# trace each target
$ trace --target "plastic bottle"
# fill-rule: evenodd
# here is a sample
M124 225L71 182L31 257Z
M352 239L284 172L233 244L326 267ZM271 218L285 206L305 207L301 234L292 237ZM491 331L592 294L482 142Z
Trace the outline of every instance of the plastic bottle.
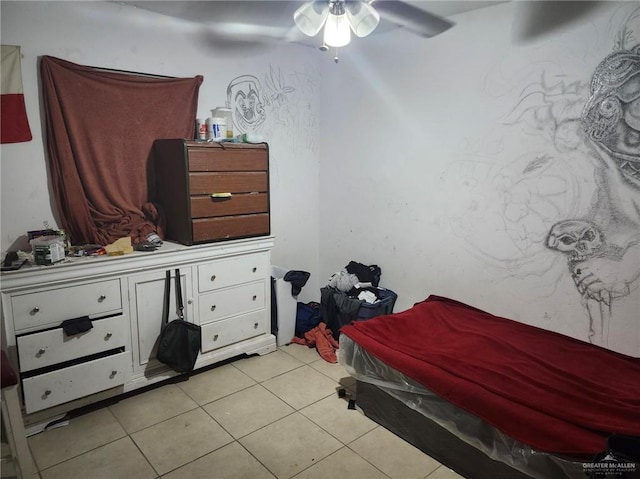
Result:
M220 141L226 139L227 135L226 130L226 119L219 117L214 117L210 118L207 118L206 122L207 128L207 140Z
M232 112L231 108L221 107L217 107L211 111L213 117L225 118L226 123L226 128L227 126L226 134L225 138L230 139L234 137L233 130L233 121Z
M199 118L197 119L196 120L196 139L199 140L206 140L207 138L207 125L204 119L200 118Z

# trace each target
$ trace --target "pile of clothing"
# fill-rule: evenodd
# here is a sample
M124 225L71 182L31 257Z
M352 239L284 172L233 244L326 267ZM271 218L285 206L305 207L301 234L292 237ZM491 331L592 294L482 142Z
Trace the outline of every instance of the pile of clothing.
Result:
M297 344L305 345L311 348L316 348L320 356L328 362L337 363L336 351L339 347L339 331L342 326L349 323L357 318L362 304L367 303L373 304L381 299L378 287L381 275L381 270L379 266L373 265L368 266L351 260L348 265L342 270L333 274L329 279L326 287L321 288L321 303L311 302L307 304L299 303L297 308L295 336L290 342Z
M294 336L291 342L297 344L305 345L311 348L315 347L321 357L326 361L330 363L337 363L337 358L336 351L339 347L338 341L333 338L331 331L327 329L325 323L321 323L304 333L303 337Z
M342 270L333 274L330 278L326 287L321 288L321 307L323 320L329 328L335 341L339 339L339 329L357 318L361 305L366 302L372 304L380 299L378 286L381 276L381 268L377 265L366 265L351 260L348 265Z

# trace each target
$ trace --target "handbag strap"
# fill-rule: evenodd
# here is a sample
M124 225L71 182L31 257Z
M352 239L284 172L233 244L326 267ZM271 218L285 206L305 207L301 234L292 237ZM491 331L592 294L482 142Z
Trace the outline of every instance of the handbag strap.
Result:
M179 320L184 320L184 309L182 296L181 283L180 273L179 269L175 269L175 280L176 284L175 284L177 295L177 310L176 312Z
M165 279L164 299L164 303L162 321L162 328L168 324L169 311L170 303L171 279L171 271L167 269Z

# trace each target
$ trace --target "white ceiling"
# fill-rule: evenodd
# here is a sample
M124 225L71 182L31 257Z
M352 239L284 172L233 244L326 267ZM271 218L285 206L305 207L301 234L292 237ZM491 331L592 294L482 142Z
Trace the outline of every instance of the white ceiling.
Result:
M421 1L408 1L406 2L431 13L444 17L449 17L458 14L490 6L508 1L509 0L493 1L483 1L469 0L465 1L449 0L438 0L432 1L423 0Z
M259 1L237 0L189 1L153 0L131 1L117 1L117 3L201 24L207 28L209 35L216 35L223 41L229 42L231 38L249 43L287 40L312 46L318 46L319 39L306 37L294 26L293 13L304 1L268 0ZM440 17L446 17L500 3L505 1L475 1L430 0L428 1L411 1L397 2L408 4ZM374 34L396 29L399 25L383 17Z
M225 22L233 22L260 23L274 26L281 25L284 19L288 21L292 20L292 12L305 1L267 0L257 1L239 0L179 1L161 0L134 0L132 1L121 1L117 3L132 5L136 7L174 17L201 23L220 21ZM438 16L447 17L461 13L505 2L507 0L495 1L463 0L414 0L402 2L409 4Z

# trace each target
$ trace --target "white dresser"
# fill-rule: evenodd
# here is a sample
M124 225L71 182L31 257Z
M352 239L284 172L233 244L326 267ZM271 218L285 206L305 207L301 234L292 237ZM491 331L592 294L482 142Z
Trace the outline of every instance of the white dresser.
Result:
M26 423L36 429L42 424L73 409L166 379L176 374L155 359L156 343L161 327L166 270L180 269L186 320L202 325L202 346L195 368L199 368L242 354L264 354L276 350L276 339L271 333L270 308L270 251L274 244L271 236L193 246L185 246L167 242L155 252L137 252L127 255L69 259L53 266L35 266L1 274L2 344L20 374ZM92 329L78 334L66 335L61 326L62 321L78 318L91 319ZM175 319L175 297L172 293L169 319Z

